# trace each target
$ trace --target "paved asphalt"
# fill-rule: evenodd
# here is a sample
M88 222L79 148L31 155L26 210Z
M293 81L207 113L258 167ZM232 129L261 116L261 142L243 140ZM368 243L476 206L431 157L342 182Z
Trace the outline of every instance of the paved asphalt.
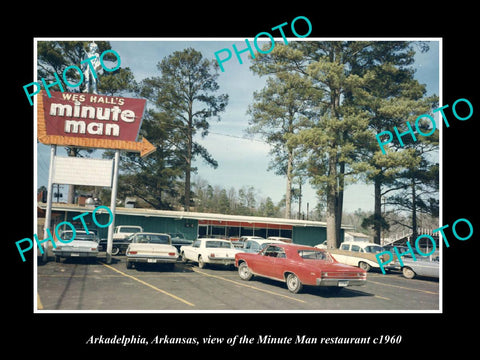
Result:
M438 311L440 300L439 279L422 278L406 279L399 272L383 275L379 272L368 272L366 286L345 288L337 294L331 294L327 289L312 287L304 287L301 293L293 294L287 290L285 283L257 277L248 282L240 280L236 268L217 266L200 269L193 263L185 264L178 262L172 271L160 265L145 266L137 269L127 269L124 256L114 257L112 264L106 264L101 254L97 260L87 261L80 259L70 259L57 263L50 261L44 264L39 263L37 269L37 309L42 310L103 310L192 311L196 312L217 310L228 311L244 310L249 311L320 311L324 310L368 312L373 311L417 311Z

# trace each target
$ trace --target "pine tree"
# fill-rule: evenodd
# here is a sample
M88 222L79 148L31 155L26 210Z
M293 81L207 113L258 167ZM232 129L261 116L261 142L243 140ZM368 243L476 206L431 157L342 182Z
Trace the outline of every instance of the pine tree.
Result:
M215 168L218 166L217 161L209 154L208 150L195 141L195 135L199 132L202 137L208 136L209 120L216 117L220 121L219 114L225 110L228 102L228 95L224 94L216 96L215 93L220 89L216 81L218 75L215 61L204 59L201 53L192 48L181 51L177 51L162 60L157 66L161 74L157 77L152 77L144 80L141 85L141 95L146 97L153 102L159 112L164 112L171 120L175 124L177 137L175 145L179 151L182 159L182 167L184 174L184 189L183 202L185 211L189 211L191 204L191 172L196 170L192 163L194 158L198 156L204 159L207 163Z

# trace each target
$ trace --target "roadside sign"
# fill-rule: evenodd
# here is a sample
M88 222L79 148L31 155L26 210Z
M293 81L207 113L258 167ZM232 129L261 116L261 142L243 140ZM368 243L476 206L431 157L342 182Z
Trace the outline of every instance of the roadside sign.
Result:
M37 126L38 140L44 144L67 146L111 149L124 150L138 152L143 157L153 152L155 148L145 137L139 142L137 140L143 116L146 100L142 99L120 97L94 94L80 93L51 92L51 98L43 90L37 98Z
M114 163L112 159L95 159L72 157L63 157L55 156L54 162L53 179L53 183L58 184L87 185L94 186L111 187L112 185Z

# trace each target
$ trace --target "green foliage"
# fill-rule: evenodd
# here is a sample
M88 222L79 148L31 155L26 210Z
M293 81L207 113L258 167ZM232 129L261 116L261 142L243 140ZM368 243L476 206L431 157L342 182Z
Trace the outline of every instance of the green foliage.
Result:
M404 149L393 145L385 155L381 154L375 135L396 125L400 130L406 121L414 122L419 115L431 113L438 100L436 96L425 97L425 86L414 79L414 72L411 66L414 60L414 46L418 45L422 51L428 50L428 44L396 41L312 41L308 42L295 42L285 46L278 43L270 54L264 55L260 54L253 60L252 71L260 75L278 76L288 74L304 81L297 98L302 99L304 94L309 94L304 112L308 113L297 132L281 137L266 136L267 140L278 150L278 139L287 140L286 147L297 149L296 156L300 156L312 184L317 187L319 195L326 198L327 235L330 246L334 247L334 240L340 228L344 187L349 183L361 178L375 184L375 212L365 224L373 225L377 233L377 242L381 229L389 228L380 213L381 188L395 186L394 181L403 170L416 168L422 160L418 156L417 146L428 143L435 148L435 135L416 143L406 140L407 145ZM273 116L279 105L272 96L264 107L273 119L278 119L280 115ZM262 126L279 131L279 124L263 122ZM424 132L428 132L428 121L422 121L420 125ZM274 80L269 80L268 87ZM271 109L266 108L272 103Z
M191 205L190 182L191 172L196 170L192 165L193 158L199 156L212 166L217 167L217 163L206 149L193 139L198 132L203 137L208 135L209 125L209 120L213 118L220 120L219 114L224 111L228 103L228 95L224 94L216 96L219 87L216 81L218 74L214 62L203 58L201 53L192 48L181 51L177 51L162 60L157 66L160 73L160 77L151 77L142 81L138 93L150 100L155 106L156 112L167 119L166 125L170 127L169 133L170 137L167 141L175 148L178 159L177 165L184 171L184 207L187 212Z

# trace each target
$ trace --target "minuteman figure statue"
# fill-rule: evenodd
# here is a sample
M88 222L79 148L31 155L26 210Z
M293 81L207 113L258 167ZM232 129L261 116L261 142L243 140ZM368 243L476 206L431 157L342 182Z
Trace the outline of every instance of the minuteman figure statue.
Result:
M88 59L94 57L96 58L89 60L91 61L83 63L82 70L84 75L85 81L85 87L83 91L85 93L89 92L91 85L92 89L91 93L98 94L97 83L97 79L96 74L91 70L91 64L95 73L103 73L103 70L99 59L98 46L93 40L89 45L89 50L85 52L86 56L85 59Z

